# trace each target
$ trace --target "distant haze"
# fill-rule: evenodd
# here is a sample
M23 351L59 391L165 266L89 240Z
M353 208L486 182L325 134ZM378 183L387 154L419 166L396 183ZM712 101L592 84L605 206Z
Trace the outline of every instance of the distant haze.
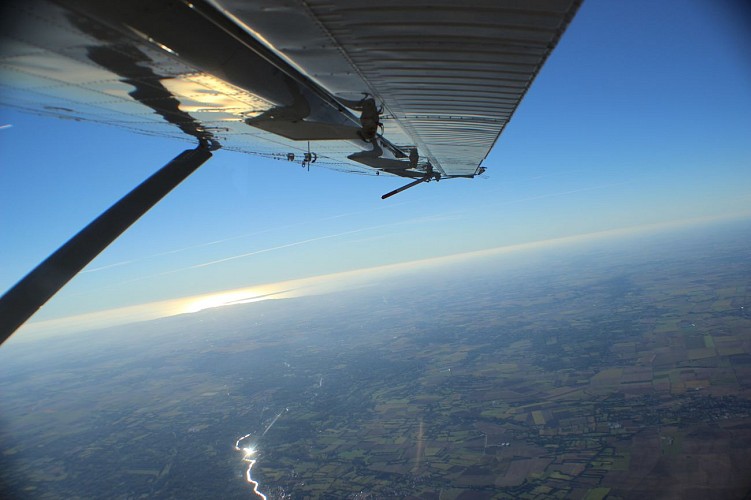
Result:
M482 266L483 258L503 256L502 265L510 267L527 265L530 258L540 257L540 251L553 250L568 246L578 247L586 244L674 231L681 228L716 224L722 221L748 217L745 213L744 216L694 219L677 223L652 225L599 232L532 242L446 256L317 276L275 283L260 284L248 287L148 303L41 321L31 321L19 330L13 341L34 340L52 335L69 334L182 314L188 314L212 308L229 306L237 304L322 294L364 287L388 279L407 276L411 273L433 273L438 275L454 264L473 262ZM492 264L498 266L498 260Z

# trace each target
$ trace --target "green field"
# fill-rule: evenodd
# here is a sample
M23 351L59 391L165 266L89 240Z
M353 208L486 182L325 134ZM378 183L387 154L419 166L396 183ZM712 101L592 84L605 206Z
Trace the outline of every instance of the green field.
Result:
M744 464L751 463L751 263L745 257L746 239L708 250L699 242L675 244L682 252L651 250L633 256L614 248L569 250L567 255L541 255L527 265L489 273L490 263L459 267L437 277L412 275L353 294L301 298L242 305L65 339L3 347L0 377L4 481L13 492L32 498L116 497L241 498L251 497L241 453L232 446L243 435L258 449L252 475L271 498L578 498L587 499L673 496L696 499L718 491L726 497L743 496L751 486Z

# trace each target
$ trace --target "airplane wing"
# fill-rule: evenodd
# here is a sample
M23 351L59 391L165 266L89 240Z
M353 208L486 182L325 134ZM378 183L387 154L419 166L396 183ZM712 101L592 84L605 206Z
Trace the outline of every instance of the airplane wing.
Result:
M488 0L471 2L407 0L374 2L362 0L109 0L62 0L57 2L33 0L13 4L6 9L0 49L0 105L68 119L100 122L142 133L169 137L206 136L222 148L286 161L307 162L344 171L370 174L388 173L410 177L422 177L428 165L443 178L472 177L481 172L482 163L578 8L580 0ZM361 137L365 122L376 129ZM409 161L414 149L418 161Z
M353 173L408 177L412 182L383 196L385 198L423 182L456 177L473 177L485 171L482 163L577 10L582 0L479 0L469 3L447 0L211 0L26 0L3 4L0 19L0 106L67 119L97 122L141 133L197 142L116 203L31 272L0 299L0 340L5 340L72 277L159 200L221 148L279 160L326 167Z

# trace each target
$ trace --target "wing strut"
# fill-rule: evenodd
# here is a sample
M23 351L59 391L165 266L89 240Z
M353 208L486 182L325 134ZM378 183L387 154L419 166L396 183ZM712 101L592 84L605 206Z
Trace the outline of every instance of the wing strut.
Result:
M34 269L5 294L0 300L0 344L6 340L27 320L84 267L138 219L212 156L213 143L202 139L198 147L183 152L121 199L73 237Z

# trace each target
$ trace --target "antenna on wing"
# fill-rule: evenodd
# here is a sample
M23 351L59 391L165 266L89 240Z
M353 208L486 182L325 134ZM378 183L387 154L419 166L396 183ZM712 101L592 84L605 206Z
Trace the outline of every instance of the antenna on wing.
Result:
M310 171L310 164L317 161L317 153L311 153L310 146L310 140L307 143L307 151L304 155L303 161L301 163L303 168L307 168L308 171Z

